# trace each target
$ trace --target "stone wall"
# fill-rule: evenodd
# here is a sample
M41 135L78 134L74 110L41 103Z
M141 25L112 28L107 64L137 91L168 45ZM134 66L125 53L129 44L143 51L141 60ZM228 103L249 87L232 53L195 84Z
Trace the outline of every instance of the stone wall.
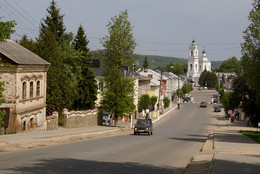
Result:
M95 126L100 125L102 116L99 112L98 109L83 111L70 111L70 112L66 109L64 109L63 112L63 127L66 128L75 128L84 127Z
M46 117L47 126L46 124L46 130L57 130L58 128L58 112L54 112L53 115L49 116Z

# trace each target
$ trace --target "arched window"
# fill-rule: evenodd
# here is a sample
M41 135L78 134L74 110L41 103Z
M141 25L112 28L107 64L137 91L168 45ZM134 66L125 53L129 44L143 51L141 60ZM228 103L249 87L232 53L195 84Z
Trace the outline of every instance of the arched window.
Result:
M190 69L192 72L192 64L190 64Z
M40 81L37 81L36 94L36 96L40 96Z
M33 96L33 82L30 82L30 98L34 97Z
M22 85L22 98L25 99L26 97L26 89L27 87L26 82L23 82Z
M191 51L191 56L193 56L193 51Z

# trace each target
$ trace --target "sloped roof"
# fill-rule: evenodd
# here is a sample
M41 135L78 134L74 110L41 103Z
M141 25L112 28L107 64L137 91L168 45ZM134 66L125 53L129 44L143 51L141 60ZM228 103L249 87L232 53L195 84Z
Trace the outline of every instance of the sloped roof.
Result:
M7 58L11 60L15 63L21 65L49 65L51 64L40 57L29 50L23 47L17 43L7 38L5 42L0 42L0 54L4 55Z

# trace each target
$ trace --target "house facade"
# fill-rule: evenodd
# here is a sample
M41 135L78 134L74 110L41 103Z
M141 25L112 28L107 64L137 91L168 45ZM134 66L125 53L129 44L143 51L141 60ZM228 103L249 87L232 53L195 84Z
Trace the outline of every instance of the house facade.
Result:
M12 132L18 132L34 130L46 130L46 96L47 76L47 72L50 65L49 63L30 51L11 40L6 39L6 42L0 42L0 57L2 58L2 62L10 64L10 66L0 66L0 80L5 82L5 90L3 93L5 99L5 103L0 106L0 108L6 111L6 115L4 117L4 127L7 131Z

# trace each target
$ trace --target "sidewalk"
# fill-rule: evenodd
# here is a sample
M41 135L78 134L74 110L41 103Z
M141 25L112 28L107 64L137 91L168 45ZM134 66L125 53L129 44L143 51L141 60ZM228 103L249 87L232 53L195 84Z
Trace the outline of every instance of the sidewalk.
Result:
M218 127L215 131L211 132L208 139L205 143L203 147L202 152L199 152L197 156L194 157L194 161L190 165L185 172L185 174L197 174L195 173L204 174L229 174L233 173L240 174L255 174L260 173L260 145L256 142L248 137L243 135L238 132L240 130L248 130L257 131L257 128L247 127L245 121L238 121L233 124L226 119L221 116L217 118Z
M97 126L78 128L72 128L68 129L60 127L58 130L44 131L33 131L21 133L4 135L0 135L0 153L3 152L12 151L25 148L32 148L45 146L66 143L73 142L90 139L97 138L127 134L131 133L133 129L130 129L130 122L122 122L120 119L117 127L110 126L106 125L102 126ZM175 104L173 108L168 108L164 110L164 114L157 118L153 118L153 122L157 121L164 116L169 112L175 108ZM134 121L133 125L136 122Z

